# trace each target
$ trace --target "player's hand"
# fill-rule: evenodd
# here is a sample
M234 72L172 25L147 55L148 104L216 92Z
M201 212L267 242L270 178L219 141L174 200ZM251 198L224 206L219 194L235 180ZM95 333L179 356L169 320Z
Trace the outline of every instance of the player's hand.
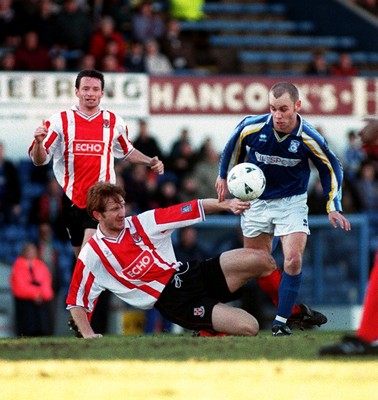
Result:
M343 216L339 211L333 211L328 214L328 218L334 228L337 228L339 225L341 229L348 231L352 230L351 229L351 225L348 219Z
M244 201L237 198L232 198L234 199L230 200L230 209L234 214L239 215L243 213L245 211L250 208L250 202L248 201Z
M34 133L35 142L40 143L44 140L47 135L48 130L46 124L44 120L43 120L41 125L37 127Z
M227 184L226 179L220 178L219 175L216 181L215 186L217 193L218 197L218 201L220 202L224 201L227 193Z
M151 170L160 175L164 174L164 165L162 161L156 156L151 159L151 161L150 166Z

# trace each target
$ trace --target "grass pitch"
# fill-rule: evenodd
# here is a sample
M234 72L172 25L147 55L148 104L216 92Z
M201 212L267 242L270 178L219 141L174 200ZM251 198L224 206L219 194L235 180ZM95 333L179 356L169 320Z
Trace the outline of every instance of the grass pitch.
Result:
M321 358L316 354L321 345L338 341L343 333L317 330L297 331L290 337L272 338L269 332L262 332L255 338L240 337L192 338L189 334L179 335L155 335L109 336L96 341L71 338L48 338L0 339L0 400L49 399L70 400L87 398L93 400L124 399L159 400L260 399L287 398L291 400L324 399L348 399L378 400L378 361L377 357Z

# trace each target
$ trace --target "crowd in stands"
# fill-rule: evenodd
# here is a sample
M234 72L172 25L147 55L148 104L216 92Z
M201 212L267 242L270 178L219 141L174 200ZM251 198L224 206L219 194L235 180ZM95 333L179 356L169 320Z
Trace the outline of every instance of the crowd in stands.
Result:
M308 66L306 73L307 75L318 76L331 76L338 77L357 76L359 73L358 69L353 65L352 59L349 53L345 52L340 53L338 60L333 66L327 60L323 51L318 51L314 52L312 62Z
M9 71L75 71L87 68L95 68L105 72L138 72L159 75L203 71L215 62L212 58L205 34L195 35L191 32L181 30L181 21L201 19L203 0L190 1L176 0L155 1L149 0L98 1L84 0L1 0L0 5L0 70ZM320 51L314 55L314 62L309 65L308 73L316 75L357 75L358 71L351 63L350 56L346 53L340 55L340 62L329 67ZM355 2L369 9L377 8L376 1L364 1ZM212 66L211 71L217 70Z
M74 71L86 68L96 68L104 72L146 72L150 74L165 74L196 67L201 63L193 49L192 39L180 30L180 19L201 18L195 14L202 7L202 2L187 2L190 9L186 10L178 0L152 2L148 0L134 1L38 0L19 1L15 0L1 0L0 5L0 70L43 71Z

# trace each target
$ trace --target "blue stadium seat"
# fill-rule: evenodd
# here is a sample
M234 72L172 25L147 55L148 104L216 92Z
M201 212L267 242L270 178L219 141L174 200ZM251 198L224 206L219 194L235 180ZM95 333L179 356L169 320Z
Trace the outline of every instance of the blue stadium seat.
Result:
M303 21L299 22L291 21L259 21L229 20L218 20L182 21L181 24L181 29L184 31L206 31L210 32L223 31L227 32L234 31L266 32L311 32L314 28L314 24L309 21Z
M309 50L307 51L241 51L238 53L238 57L241 62L248 63L311 63L313 56L313 52ZM354 64L374 64L378 63L378 53L366 52L351 52L350 55ZM333 64L337 62L339 58L339 54L336 52L330 51L325 53L325 57L328 63Z
M282 3L273 4L257 3L248 4L242 3L228 3L208 2L210 3L205 3L202 9L205 14L258 14L265 13L274 15L279 14L286 12L286 6Z
M209 45L217 47L254 47L279 48L286 47L299 48L306 47L314 49L315 48L330 48L351 49L357 44L355 39L351 37L322 36L318 37L304 36L290 36L274 35L270 36L254 35L213 35L209 37Z

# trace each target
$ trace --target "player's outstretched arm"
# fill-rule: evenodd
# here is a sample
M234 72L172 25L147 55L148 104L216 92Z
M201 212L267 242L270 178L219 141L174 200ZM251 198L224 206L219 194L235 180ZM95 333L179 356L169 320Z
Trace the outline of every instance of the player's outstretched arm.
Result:
M81 307L75 307L70 309L70 312L80 332L85 339L95 339L100 338L103 336L100 334L96 334L93 330L89 323L86 311Z
M250 201L243 201L234 197L233 199L228 199L221 201L214 199L203 199L202 202L205 214L209 214L218 213L224 211L230 211L237 215L241 214L246 210L250 208Z

